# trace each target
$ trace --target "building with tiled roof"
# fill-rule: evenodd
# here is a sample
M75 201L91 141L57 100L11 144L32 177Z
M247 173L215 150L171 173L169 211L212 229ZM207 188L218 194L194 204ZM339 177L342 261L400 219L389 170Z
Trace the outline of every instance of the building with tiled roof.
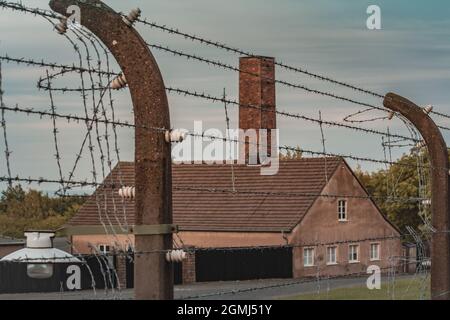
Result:
M172 164L172 197L173 223L178 225L179 231L174 237L179 246L208 250L195 250L182 265L181 271L184 282L280 277L304 277L322 275L342 275L366 272L368 265L377 265L385 269L396 263L390 258L401 256L402 249L398 231L385 217L370 197L349 166L343 159L326 157L280 160L278 174L266 176L260 174L261 166L221 164ZM73 227L102 225L111 230L110 226L129 227L135 223L135 204L133 199L123 199L117 186L134 186L135 176L134 162L120 162L69 223ZM266 80L274 78L274 60L269 58L252 57L241 59L240 70L249 70L252 74L259 73L261 78L241 72L240 87L240 102L244 105L265 106L260 108L241 108L239 114L240 129L276 129L275 82ZM92 235L74 234L71 240L77 252L105 251L134 245L133 234L117 235Z

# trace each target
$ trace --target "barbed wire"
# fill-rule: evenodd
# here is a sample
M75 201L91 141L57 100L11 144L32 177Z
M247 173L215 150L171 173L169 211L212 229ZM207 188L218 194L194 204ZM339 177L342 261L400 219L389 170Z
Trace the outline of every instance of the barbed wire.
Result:
M190 34L181 32L177 29L171 28L164 25L160 25L154 22L149 22L145 19L139 19L138 17L137 21L153 28L159 29L168 33L179 35L185 38L232 52L248 56L259 56L246 51L228 46L219 42L209 40ZM328 77L313 73L301 68L287 65L281 62L275 62L275 64L285 69L305 74L317 79L325 81L349 88L359 92L368 94L383 99L384 95L365 89L340 81L332 79ZM60 16L50 11L37 8L29 8L20 3L13 3L5 1L0 1L0 6L4 8L8 8L19 11L40 15L51 18L59 18ZM358 104L369 107L372 109L385 110L384 108L364 103L360 103L355 100L337 96L324 92L323 95L349 102ZM199 61L208 62L217 66L221 66L220 62L208 61L207 59L193 55L184 54L186 57L194 59L198 58ZM297 87L313 93L322 94L320 91L310 89L306 87L293 85L281 81L280 83L293 87ZM151 45L155 48L179 55L181 52L166 47L155 45ZM433 114L439 115L450 119L450 116L439 112L432 111ZM221 67L230 69L226 66L225 65ZM34 62L34 64L39 64L38 62Z
M284 145L286 146L279 146L279 149L292 152L301 152L313 156L337 157L350 160L382 164L396 165L402 167L416 167L415 165L407 163L402 163L366 157L361 157L349 154L336 153L332 153L320 151L315 151L302 148ZM230 140L226 138L202 134L187 132L186 135L193 137L197 137L220 140L226 142L240 143L244 141L233 139ZM42 112L34 110L30 113L30 109L25 109L24 112L30 114L48 115L48 112ZM62 118L69 119L82 120L84 119L76 116L64 115L55 115L56 117L61 116ZM144 126L145 128L161 132L165 132L169 129ZM112 121L108 121L89 118L84 118L91 121L102 123L112 123ZM9 110L21 112L21 108L9 108L7 107L2 110ZM116 125L131 127L135 125L119 122ZM74 170L72 170L68 182L72 178ZM76 157L81 160L81 151ZM437 169L445 169L443 168L434 168Z
M181 51L179 51L158 45L151 44L147 44L149 47L157 49L162 51L171 53L176 56L186 57L189 60L196 60L202 62L225 69L260 77L261 79L273 81L278 84L280 84L292 88L299 89L315 94L333 98L336 99L354 104L362 106L370 107L371 109L375 109L385 111L388 109L364 102L342 96L332 93L310 88L304 85L299 84L277 79L273 79L259 75L259 74L247 71L241 69L219 61L209 59L192 54L188 54Z
M37 16L41 16L49 18L57 19L61 16L51 11L39 8L34 8L28 7L23 4L19 2L10 2L2 0L0 0L0 7L3 9L7 8L16 11L33 14L33 15Z
M404 239L411 236L411 234L400 234L398 235L376 237L369 237L344 240L328 241L321 242L317 241L299 242L295 242L287 244L273 245L236 246L228 247L198 247L188 246L179 248L189 254L193 254L197 252L223 252L248 251L259 251L277 249L288 249L337 246L348 244L355 244L367 242L398 240ZM173 251L173 248L167 248L169 249L140 251L116 250L102 254L108 257L117 256L127 257L131 255L147 255L160 254L164 255L169 252ZM53 257L43 258L43 257L19 259L11 260L11 262L31 262L45 259L49 261L61 261L74 259L68 256L66 257ZM179 232L184 232L181 228Z
M242 49L235 48L219 42L210 40L191 34L183 32L178 29L173 28L165 25L161 25L155 22L150 22L146 19L138 18L136 21L152 28L160 30L170 34L174 34L193 41L198 42L202 44L222 49L226 51L245 56L260 56ZM378 98L382 98L385 96L369 90L365 89L340 81L332 79L332 78L315 73L310 72L302 68L290 66L282 62L275 62L275 66L276 65L285 69L291 71L304 74L314 78L352 89L359 92L371 95Z
M57 184L61 186L61 196L68 196L66 191L76 188L98 188L92 197L96 204L100 223L104 228L106 235L112 234L119 244L114 226L119 225L123 232L129 229L125 202L122 198L122 209L125 227L117 215L116 197L115 192L124 186L120 163L120 156L116 128L120 127L137 128L132 124L115 118L111 88L112 77L120 74L110 71L108 51L92 33L83 29L77 29L64 36L78 56L78 64L73 66L25 58L13 58L6 55L0 56L0 62L14 63L46 69L46 77L41 77L38 82L38 88L48 91L50 111L4 106L1 88L1 64L0 68L0 89L2 122L5 144L5 153L7 160L7 174L0 177L0 182L35 184ZM419 192L417 197L396 197L396 184L392 189L392 193L386 196L364 195L366 196L321 193L280 191L264 192L237 189L233 180L232 189L211 188L188 186L174 187L172 190L201 193L224 193L232 195L275 197L321 197L333 199L339 198L375 200L400 203L419 203L419 210L427 197L425 182L427 177L422 169L431 167L425 165L423 159L417 159L417 163L413 164L395 162L385 154L384 160L350 154L331 153L326 151L323 126L344 128L388 138L388 144L381 147L410 147L408 141L420 142L420 137L412 132L408 122L404 122L412 136L406 136L339 122L323 120L321 114L315 118L296 113L263 109L277 115L318 124L322 135L322 152L284 145L279 147L280 150L297 152L325 158L325 166L328 156L393 166L413 167L419 171ZM50 118L52 122L52 131L59 178L40 178L12 176L9 161L10 154L7 137L5 112L13 112ZM68 178L64 178L57 124L57 119L63 119L68 122L75 121L85 125L86 133ZM183 248L184 244L180 236L181 247L177 241L172 245L176 248L180 247L188 253L211 251L261 250L275 248L293 249L297 248L349 244L368 241L401 240L412 236L417 243L417 236L411 233L331 242L316 241L273 246ZM276 83L288 87L362 106L368 108L344 118L344 122L352 123L384 120L389 117L382 117L365 120L351 120L354 116L374 110L386 112L386 108L331 92L313 89L302 84L275 79ZM256 56L250 52L154 23L138 18L138 22L171 34L175 34L196 42L246 56ZM197 98L216 103L223 103L225 107L227 129L229 126L228 105L249 108L261 109L260 106L246 105L227 98L225 94L219 97L187 89L166 87L168 93ZM70 115L58 113L57 104L54 100L53 92L72 93L80 93L84 115ZM148 47L234 72L245 72L239 68L221 61L207 58L165 46L147 43ZM381 94L296 67L276 61L276 65L282 68L378 98L384 98ZM55 26L53 20L61 17L47 10L29 8L19 3L0 1L0 7L41 16ZM103 254L94 246L95 255L106 287L110 284L114 295L114 278L119 279L115 270L104 269L104 263L109 254ZM86 145L90 156L92 181L73 179ZM53 85L57 78L73 72L79 75L81 86L77 88L61 88ZM302 282L296 280L280 285L215 292L211 294L186 297L191 299L252 291L291 285ZM116 254L128 256L134 255L165 254L173 249L128 252L119 246L119 250ZM222 140L227 142L242 143L239 139L231 139L227 137L217 137L195 132L187 132L188 136ZM107 183L107 171L112 172L113 157L110 152L113 147L117 158L119 171L118 179L112 176ZM159 133L166 133L170 128L144 127ZM114 223L110 216L109 197L113 200ZM100 51L104 52L107 63L106 70L103 69ZM114 142L109 144L109 126L112 126ZM430 229L421 236L449 231L438 231ZM320 288L320 268L312 281L317 281ZM338 276L342 277L363 275L363 272ZM442 117L450 117L440 112L432 113ZM94 150L100 154L100 158L96 159ZM427 258L423 255L420 258L421 262ZM95 56L98 60L95 68L94 63ZM100 129L100 125L104 125L104 133ZM99 164L101 173L96 170ZM49 70L56 70L50 75ZM104 182L99 182L100 175ZM108 104L103 101L109 98ZM107 116L111 111L111 119ZM93 48L96 54L91 54ZM257 74L246 72L251 75Z
M4 55L0 55L0 60L5 62L10 63L22 64L28 66L34 66L43 68L58 69L62 69L61 73L62 72L88 72L97 73L101 75L110 76L116 76L120 74L113 71L109 71L93 69L90 70L86 68L80 67L75 66L75 64L72 65L56 63L44 61L44 59L38 60L27 58L23 58L11 57L6 54Z
M58 169L59 176L61 181L64 179L63 176L63 170L61 164L61 156L60 154L58 140L58 135L57 137L58 131L56 121L57 117L55 116L56 112L56 107L54 103L53 95L52 93L50 80L47 75L49 75L48 70L46 71L48 82L49 91L48 89L51 111L52 124L53 128L52 132L53 134L55 150L55 157ZM65 188L63 184L62 187L65 193ZM4 111L4 109L1 110Z
M263 109L268 113L274 113L283 117L292 118L299 120L303 120L319 124L338 127L347 129L351 129L370 134L383 135L387 137L388 133L374 129L370 129L352 125L350 125L334 121L322 120L310 117L300 114L277 110L271 110ZM221 97L215 96L202 92L192 91L190 90L172 87L166 87L167 93L174 93L180 95L194 97L209 101L216 103L224 103L244 108L261 109L261 107L249 104L245 104L232 100ZM82 88L69 88L65 87L63 88L53 88L54 91L69 92L80 92ZM38 83L38 87L44 90L48 90L47 86L42 84L45 78L41 78ZM412 140L411 138L398 134L390 134L390 136L397 138L402 138L406 140ZM105 90L105 87L96 87L95 90Z
M328 152L308 150L308 149L290 146L284 145L286 146L279 146L280 150L295 152L302 151L300 152L314 156L338 157L351 160L364 162L368 162L380 164L385 164L409 167L415 167L415 165L407 163L402 163L366 157L361 157L350 154L332 153ZM90 122L90 128L93 123L99 123L112 124L113 122L108 120L100 120L96 118L85 117L59 114L42 111L38 111L31 108L26 109L15 107L16 108L8 107L2 107L2 110L6 110L20 112L42 116L59 117L66 119L67 121L71 120L80 121L86 121ZM199 137L211 139L214 139L236 143L243 143L243 141L232 139L230 140L226 138L209 135L187 132L186 134L193 137ZM146 126L142 126L145 128L161 132L166 132L168 128L161 128ZM121 126L134 128L135 125L124 122L114 122L114 124ZM78 153L78 158L81 158L81 153ZM73 174L71 174L68 180L70 180ZM71 173L74 173L73 169Z
M281 116L300 120L304 120L318 124L333 126L349 129L353 129L359 131L371 134L382 135L386 136L388 134L385 132L379 131L375 129L369 129L361 127L350 125L345 124L333 121L322 120L310 117L305 116L298 113L291 113L283 111L275 110L271 110L263 109L268 113L274 113ZM245 108L261 109L261 107L248 104L243 104L235 100L225 99L221 97L214 96L203 92L197 92L179 88L167 87L166 90L170 93L175 93L179 95L182 95L194 97L210 101L212 102L227 103L228 105L232 105ZM411 140L411 138L397 134L390 134L390 136L398 138L403 138L407 140Z
M207 39L196 35L183 32L178 29L170 27L166 25L162 25L155 22L150 22L145 18L137 18L136 22L143 24L152 28L160 30L169 34L174 34L182 37L205 45L215 47L230 52L246 56L260 56L248 51L230 46L220 42ZM336 80L329 77L308 71L304 68L291 66L282 62L276 61L275 64L276 65L290 71L307 75L314 78L345 87L349 88L358 92L367 94L379 98L385 98L382 94L347 83L343 81ZM54 13L48 10L37 8L31 8L19 3L3 1L0 1L0 5L3 9L8 8L17 11L34 14L56 19L60 18L60 15ZM450 115L439 112L433 111L431 113L450 119ZM383 108L371 105L367 105L368 107L377 109L386 110ZM160 50L168 49L160 46ZM124 17L125 17L125 14L119 13Z
M3 98L4 91L3 93L2 74L2 65L0 60L0 108L2 108L1 113L1 125L3 133L3 140L5 147L4 156L5 154L6 166L7 170L8 178L12 178L11 177L10 156L11 154L9 147L7 136L7 129L6 125L5 110L3 109L4 105ZM11 187L12 183L10 179L8 182L9 187Z
M276 197L310 197L314 198L319 197L335 199L338 198L354 199L373 200L383 200L387 202L408 203L414 203L429 200L429 198L411 197L406 198L389 196L379 196L371 195L361 196L342 194L312 193L304 192L269 192L245 190L246 189L238 190L217 188L193 187L179 187L175 186L172 190L181 191L212 193L221 193L237 195L267 196ZM3 182L7 181L20 182L28 184L65 184L66 188L70 186L75 187L99 187L103 189L120 190L123 186L119 183L102 183L85 180L76 181L76 180L55 179L51 179L40 177L36 178L30 177L23 177L17 176L13 177L5 176L0 176L0 181ZM79 195L71 195L76 197Z
M210 293L201 294L183 297L184 300L203 299L213 297L228 295L234 295L243 293L247 293L261 290L276 289L307 283L311 283L319 281L357 277L367 276L367 271L362 271L358 272L348 273L341 275L329 276L329 275L322 277L314 277L297 279L289 281L282 283L243 288L236 289L230 290L226 290ZM387 271L392 267L384 267L379 269L382 271Z

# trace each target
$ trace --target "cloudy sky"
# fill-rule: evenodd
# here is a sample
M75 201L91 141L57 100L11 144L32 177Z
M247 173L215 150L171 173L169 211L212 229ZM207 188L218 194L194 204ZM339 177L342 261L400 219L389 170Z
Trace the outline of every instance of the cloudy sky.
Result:
M135 7L141 7L144 17L152 21L262 55L275 57L280 61L381 93L396 92L423 106L431 104L438 110L450 114L450 3L444 0L422 1L391 0L387 1L341 0L230 0L226 1L210 0L133 0L129 1L109 0L107 4L118 11L126 12ZM7 9L0 11L0 55L6 55L69 64L77 63L77 56L67 41L56 33L48 22L41 18ZM31 116L10 114L6 112L8 142L11 150L11 167L13 175L58 178L55 156L51 119L41 119ZM153 51L168 86L200 91L219 96L225 88L230 99L236 99L238 92L238 74L174 56L163 52ZM4 101L7 106L32 107L41 110L49 110L49 93L37 90L36 83L46 72L45 68L27 67L2 61ZM277 86L277 108L281 110L317 117L320 110L325 120L342 121L345 116L361 109L361 107L308 93L301 90ZM193 129L194 120L202 120L204 128L225 128L224 109L222 105L169 94L172 125L177 128ZM384 159L380 136L366 135L350 130L325 127L326 150L331 153L352 154L362 157ZM136 25L146 41L237 66L239 56L193 42L141 25ZM311 150L322 151L320 131L316 125L302 121L278 117L282 145L297 146ZM58 137L63 175L67 178L72 168L86 131L83 124L69 123L57 120ZM382 101L327 83L323 83L300 74L277 69L277 78L381 106ZM55 104L59 113L84 114L80 94L55 94ZM114 96L118 119L133 121L129 92L126 90ZM133 160L133 132L128 129L119 129L119 143L121 160ZM374 3L381 8L383 30L370 30L366 29L367 7ZM367 127L405 134L407 130L398 121L376 121L363 124ZM92 179L89 153L85 148L75 176L79 179ZM80 87L79 77L69 74L54 80L53 87ZM48 9L47 0L23 0L24 5ZM0 138L0 176L5 176L4 141ZM349 161L352 166L360 165L368 171L380 167L372 163ZM231 108L232 127L236 127L237 119L236 109ZM391 151L396 158L409 148L395 148ZM378 117L379 113L369 113L360 119ZM96 168L101 179L101 162L97 159ZM441 124L450 126L446 119L435 118ZM117 158L111 149L113 160ZM52 186L43 186L52 191Z

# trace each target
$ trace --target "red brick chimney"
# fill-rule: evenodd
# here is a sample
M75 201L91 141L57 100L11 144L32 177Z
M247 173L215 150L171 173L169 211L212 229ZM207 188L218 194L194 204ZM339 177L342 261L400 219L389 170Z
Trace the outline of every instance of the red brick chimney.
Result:
M239 112L239 128L244 130L253 129L276 129L276 100L275 77L275 59L270 57L261 57L244 57L240 58L239 101L241 105ZM271 152L271 137L269 131L268 136L268 155L270 158ZM247 143L245 153L245 162L248 163L249 155L249 146ZM247 104L257 108L247 108Z

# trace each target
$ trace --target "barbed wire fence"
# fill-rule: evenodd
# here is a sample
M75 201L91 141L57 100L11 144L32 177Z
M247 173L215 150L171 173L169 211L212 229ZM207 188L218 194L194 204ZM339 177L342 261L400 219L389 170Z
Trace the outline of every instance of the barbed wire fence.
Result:
M117 194L129 185L121 166L123 154L120 149L120 129L135 130L136 126L132 121L119 119L116 106L123 104L114 97L129 94L121 80L122 74L111 58L110 53L97 37L82 27L68 29L62 36L76 58L72 63L49 62L44 58L11 56L0 51L0 87L1 119L6 172L0 174L0 181L10 187L21 183L30 187L53 186L54 197L67 197L93 194L99 220L106 234L111 240L115 252L101 252L96 244L91 244L92 254L97 261L105 284L103 297L117 299L123 297L118 274L110 261L110 256L120 256L131 260L137 255L167 254L170 250L137 252L133 247L133 239L126 232L132 224L129 220L129 203L122 197L118 204ZM392 176L386 182L386 194L355 195L281 191L263 192L238 188L233 170L229 189L192 186L174 186L172 190L196 193L290 198L294 197L342 199L357 199L395 203L410 203L418 206L418 216L423 220L424 230L407 229L408 233L331 242L290 243L278 246L224 247L185 247L181 232L174 239L174 249L181 248L191 255L200 252L234 252L238 250L258 251L274 248L302 249L310 247L321 248L337 245L396 240L413 242L418 249L417 258L406 261L401 257L391 256L384 262L389 266L381 269L389 275L389 294L391 298L400 298L408 293L395 291L396 274L403 262L417 265L414 278L420 281L419 299L424 299L429 277L427 266L429 258L425 245L436 231L431 225L428 204L430 193L428 184L429 170L442 168L431 168L422 151L425 146L417 130L401 115L392 113L381 105L382 94L276 60L275 65L283 71L322 81L333 88L340 87L351 90L351 97L334 92L316 89L302 83L276 79L277 86L345 103L361 109L347 115L342 113L342 121L327 120L322 111L315 117L299 112L282 111L282 106L273 111L277 117L298 123L315 124L319 134L316 150L287 144L279 146L281 152L299 152L310 157L338 157L358 164L363 163L384 167L386 171L395 165L400 171L397 177ZM24 175L14 162L16 140L12 140L7 115L18 115L33 122L50 120L52 154L57 174L40 177ZM6 78L2 73L2 63L40 71L41 76L37 81L37 89L47 95L47 108L11 103L6 99L8 92L2 92ZM382 157L377 158L359 154L333 152L324 134L329 127L380 139ZM321 282L326 282L326 296L328 297L330 280L367 276L366 272L349 272L344 275L330 275L318 267L313 278L286 280L280 283L188 296L184 299L207 298L294 286L316 281L317 296L321 296L324 287ZM225 109L225 127L230 128L229 107L260 110L260 106L241 103L228 97L226 90L219 96L190 87L185 88L166 86L168 95L199 101L205 104ZM252 52L139 18L135 21L142 27L161 32L169 37L177 37L239 56L256 56ZM183 63L205 64L215 70L258 76L228 63L164 45L146 42L150 49L182 59ZM20 3L0 1L0 7L10 13L29 16L48 22L51 29L57 29L62 17L45 9L28 7ZM66 125L81 125L84 129L75 155L64 152L65 136L61 134ZM398 195L399 182L408 167L417 171L418 194L414 197ZM244 142L227 136L220 137L187 130L188 137L235 143ZM409 153L411 148L417 162L413 164L396 161L392 150ZM432 109L429 114L437 119L450 119L450 115ZM142 127L157 134L164 134L173 128ZM86 157L90 173L83 178L80 166ZM77 111L71 114L64 111L64 104L76 104ZM100 298L93 275L90 271L94 296ZM406 132L392 131L397 120ZM75 243L71 243L75 253L83 252ZM330 180L329 171L325 170L324 180ZM439 129L450 130L446 125L439 124ZM381 126L389 127L386 131L377 128ZM117 233L115 226L119 226L121 233ZM118 175L111 174L116 167ZM372 123L381 124L374 129ZM115 89L125 89L122 93ZM73 163L67 160L74 157ZM125 233L125 241L121 237Z

